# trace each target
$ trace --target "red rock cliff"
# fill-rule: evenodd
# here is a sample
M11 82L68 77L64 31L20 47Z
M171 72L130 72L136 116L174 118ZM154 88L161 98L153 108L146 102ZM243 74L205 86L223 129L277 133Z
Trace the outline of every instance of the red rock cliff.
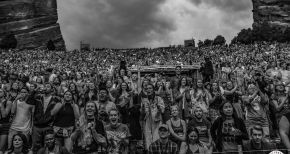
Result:
M0 41L8 34L12 32L15 36L17 40L17 48L21 49L28 48L38 48L42 49L46 48L47 42L52 39L57 49L65 49L65 43L62 36L59 24L56 22L58 21L57 4L56 0L0 0Z

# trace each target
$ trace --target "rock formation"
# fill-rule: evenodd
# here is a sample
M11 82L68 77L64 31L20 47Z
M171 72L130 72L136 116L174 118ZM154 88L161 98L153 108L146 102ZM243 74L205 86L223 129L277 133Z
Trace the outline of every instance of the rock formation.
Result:
M285 29L286 27L290 27L290 0L252 0L253 4L253 14L254 22L253 27L258 26L262 23L264 22L268 22L270 25L278 27Z
M65 49L65 43L62 36L59 24L57 23L58 19L57 8L57 4L56 0L0 0L0 41L6 36L12 33L14 34L17 40L17 48L21 49L30 48L37 48L42 49L46 48L48 41L52 40L54 44L57 49Z

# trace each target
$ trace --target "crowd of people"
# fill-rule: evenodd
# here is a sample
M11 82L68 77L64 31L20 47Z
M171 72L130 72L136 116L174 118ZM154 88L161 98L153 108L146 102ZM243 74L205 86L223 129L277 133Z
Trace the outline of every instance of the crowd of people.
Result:
M290 77L289 44L263 42L249 45L214 46L199 48L192 48L180 47L176 48L136 49L102 49L87 51L10 50L0 50L0 153L17 154L60 154L73 153L78 154L91 153L128 154L147 153L151 154L232 153L259 153L263 154L278 149L284 152L290 151ZM142 73L142 66L151 66L154 65L175 65L175 76L171 77L162 72L147 74ZM181 71L184 65L192 65L196 63L200 64L200 69L185 74ZM137 72L132 71L133 67Z

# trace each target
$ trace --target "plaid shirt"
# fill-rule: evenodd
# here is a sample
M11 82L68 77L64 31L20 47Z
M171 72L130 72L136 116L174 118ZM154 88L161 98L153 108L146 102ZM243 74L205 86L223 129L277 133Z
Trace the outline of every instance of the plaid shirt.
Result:
M158 140L152 143L149 148L149 154L177 154L178 152L178 148L177 144L169 140L168 141L165 145L161 145L163 144L159 141L161 140L159 138Z

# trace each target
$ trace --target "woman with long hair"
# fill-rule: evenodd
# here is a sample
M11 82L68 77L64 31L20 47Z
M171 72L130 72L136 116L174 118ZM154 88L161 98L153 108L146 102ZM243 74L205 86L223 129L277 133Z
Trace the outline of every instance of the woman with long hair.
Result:
M181 118L186 120L188 121L191 116L190 113L190 106L191 108L190 100L191 102L190 96L190 92L188 82L186 77L182 77L179 81L176 89L173 90L173 97L176 102L178 102L179 110L180 110L179 113Z
M152 143L158 139L159 137L158 132L158 128L161 123L162 125L162 115L164 112L165 106L162 98L158 96L155 95L154 87L152 84L148 84L147 87L147 97L141 99L141 107L142 119L144 123L143 128L145 140L146 149L148 150L151 143Z
M12 106L12 102L9 100L7 100L7 96L5 91L2 89L0 89L0 153L5 151L4 147L5 148L7 144L8 135L10 126L11 125L10 120L10 114Z
M15 134L20 131L21 132L27 137L27 141L29 139L32 132L34 106L30 104L29 103L34 96L30 94L29 95L29 90L26 88L22 88L20 91L19 95L16 97L12 104L11 114L12 119L10 120L12 121L9 132L8 139L8 148L12 147L11 146L11 143L12 137Z
M133 101L132 99L133 95L132 94L129 90L128 84L126 82L122 82L121 85L120 90L119 88L117 96L115 102L115 103L120 113L121 117L121 122L124 124L130 123L129 122L130 119L128 118L129 114L129 109L132 105Z
M275 92L272 97L271 100L274 105L277 112L276 113L277 122L279 122L282 116L282 115L286 114L290 111L289 106L290 108L289 97L289 91L288 94L285 94L285 87L282 82L278 82L275 86Z
M94 83L88 83L88 89L85 93L86 102L91 101L97 101L98 97L97 99L97 89Z
M262 92L261 91L259 87L253 84L249 84L247 89L248 93L243 96L242 98L245 104L246 108L246 124L248 131L249 132L251 128L257 125L261 126L263 129L264 134L266 138L268 138L270 134L269 125L270 127L270 121L268 117L268 111L269 101L267 96Z
M218 82L213 82L212 85L210 93L212 99L209 100L209 117L211 121L212 124L216 118L220 116L219 111L219 107L225 99L221 93Z
M247 130L245 124L243 120L235 116L234 111L233 104L228 101L224 101L219 108L221 116L216 119L213 124L210 131L211 133L212 138L215 143L217 151L220 152L237 152L238 150L238 146L242 144L242 140L246 140L248 139L248 135Z
M242 92L238 91L237 92L238 84L236 81L234 85L233 82L234 81L229 81L226 83L226 87L223 91L223 94L226 99L232 103L236 114L237 114L238 117L243 119L244 117L243 118L243 113L241 101L240 97L242 94Z
M172 118L171 118L165 123L168 125L171 136L170 137L171 141L175 142L179 147L182 141L183 142L184 142L186 137L186 125L185 121L180 118L179 115L179 110L177 105L173 105L172 107L171 105L171 112Z
M53 127L56 134L57 140L60 144L60 145L64 145L70 152L72 148L71 138L70 137L75 127L75 122L79 117L79 109L78 105L74 101L72 93L70 91L66 91L62 100L55 105L51 112L51 116L55 116L54 126Z
M29 150L29 146L26 136L23 134L18 132L17 134L13 135L12 140L11 147L6 154L32 154L32 151Z
M179 154L211 154L212 152L212 145L211 147L207 147L203 142L199 140L199 134L197 128L190 128L192 129L188 129L187 132L186 142L182 142L181 147L180 145L180 150Z
M160 96L164 101L165 106L165 110L163 116L162 114L163 118L163 122L165 123L171 118L170 116L171 112L170 108L173 103L172 89L171 91L170 86L170 85L167 84L163 81L159 80L158 82L157 80L156 86L158 90L156 93L156 95Z
M193 107L198 106L202 109L204 113L208 113L209 101L211 98L211 96L208 91L204 88L203 83L201 79L198 79L197 81L196 88L195 88L190 91L191 101Z
M72 93L74 102L78 102L79 97L79 93L77 87L75 83L71 82L69 85L68 90Z
M19 93L19 89L18 82L14 82L13 84L12 82L10 93L9 91L9 96L11 101L15 101L14 100L17 96Z
M86 103L85 107L84 112L80 117L78 121L78 125L77 128L71 136L73 144L73 152L76 153L80 154L89 153L93 154L94 153L105 153L106 151L106 144L107 144L106 140L106 136L104 127L102 122L98 120L98 113L97 108L95 103L91 101L90 101Z

